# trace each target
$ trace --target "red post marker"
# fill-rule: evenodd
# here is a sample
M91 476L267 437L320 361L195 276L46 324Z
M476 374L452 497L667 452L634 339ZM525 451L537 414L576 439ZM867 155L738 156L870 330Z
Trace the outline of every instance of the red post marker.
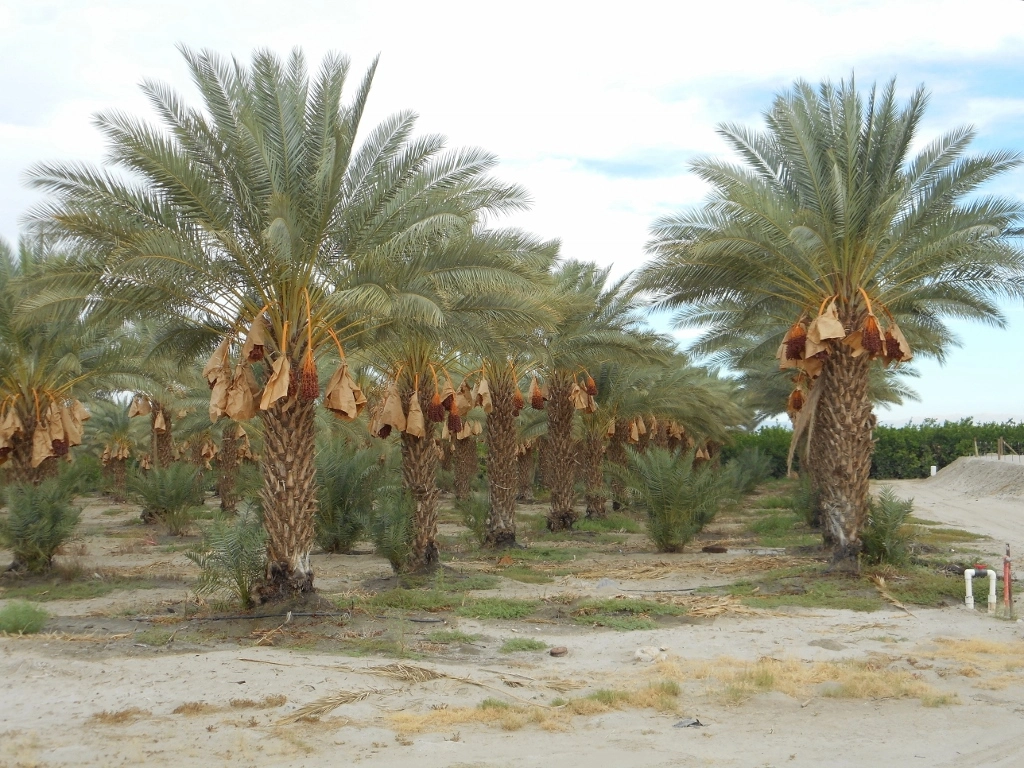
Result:
M1010 548L1007 542L1003 566L1004 592L1004 603L1008 617L1012 615L1012 600L1011 577L1011 571Z

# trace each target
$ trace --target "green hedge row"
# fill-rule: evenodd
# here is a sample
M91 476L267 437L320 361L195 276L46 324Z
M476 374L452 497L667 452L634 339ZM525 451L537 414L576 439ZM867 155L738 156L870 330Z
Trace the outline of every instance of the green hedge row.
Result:
M980 453L994 453L1000 436L1015 452L1024 453L1024 425L1011 420L1002 424L994 423L976 424L969 418L957 422L926 420L920 424L910 424L900 427L878 426L874 434L876 441L871 476L876 479L895 479L928 477L932 464L942 468L961 456L974 455L976 441ZM773 478L785 476L791 429L779 426L765 426L755 432L735 433L730 443L722 449L722 459L726 461L744 448L755 447L771 458Z

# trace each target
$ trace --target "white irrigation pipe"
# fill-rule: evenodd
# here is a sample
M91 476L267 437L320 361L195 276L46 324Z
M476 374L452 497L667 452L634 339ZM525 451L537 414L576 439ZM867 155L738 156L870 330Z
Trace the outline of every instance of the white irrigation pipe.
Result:
M988 613L994 613L996 604L996 582L997 576L994 570L984 570L966 569L964 572L966 591L965 604L970 609L974 609L974 600L972 582L973 577L977 574L987 573L989 581L988 608Z

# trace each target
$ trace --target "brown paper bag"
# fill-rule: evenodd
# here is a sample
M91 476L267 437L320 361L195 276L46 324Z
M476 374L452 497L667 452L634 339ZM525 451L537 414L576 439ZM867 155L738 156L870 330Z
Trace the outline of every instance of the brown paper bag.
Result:
M407 427L407 420L402 408L400 395L396 384L392 381L389 385L386 391L381 412L380 421L381 425L390 425L395 431L404 432Z
M80 421L74 415L74 406L61 408L60 415L63 432L68 442L68 446L74 446L81 445L84 429Z
M465 416L474 406L474 395L466 380L463 380L454 396L454 407L460 418Z
M129 419L136 416L149 415L153 409L149 398L141 394L136 394L132 401L129 410Z
M153 424L153 431L160 433L166 432L166 422L162 411L157 411Z
M265 355L266 322L265 314L262 314L254 319L251 324L241 351L240 362L257 362L263 359Z
M489 382L485 378L481 378L474 390L474 402L483 409L484 413L489 415L493 409L493 401L489 386Z
M482 434L482 425L480 421L473 420L472 425L472 431L473 435L478 435Z
M48 458L55 456L49 432L48 426L44 425L40 425L33 431L33 444L31 460L31 466L35 468Z
M584 407L584 412L588 414L594 414L598 409L598 405L595 398L587 393L585 389L584 392L587 397L587 404L585 408Z
M886 363L893 362L908 362L913 359L913 353L910 346L901 330L895 322L892 322L886 330L884 344L884 351L886 359ZM898 345L898 352L896 348ZM892 352L897 354L890 354Z
M628 443L635 444L639 442L639 430L637 426L637 421L635 419L630 422L630 430L629 434Z
M235 374L231 381L226 393L225 403L223 412L230 418L236 421L243 421L254 417L258 411L255 396L259 391L255 378L249 366L240 364L236 367ZM211 397L211 420L213 420L212 404L213 400ZM220 381L215 389L220 386Z
M581 388L575 381L572 385L568 398L576 410L586 410L588 407L588 396L585 390Z
M414 392L410 400L409 411L406 423L405 433L415 437L422 438L426 436L425 419L418 398L418 393Z
M613 419L608 422L605 431L605 437L612 437L615 433L616 429L615 424L615 420Z
M853 357L856 358L866 353L861 343L862 333L858 330L845 337L842 342L851 348Z
M233 379L222 374L218 376L211 392L209 407L209 416L211 423L217 422L220 418L226 414L229 395L229 391L233 385Z
M281 354L272 365L272 373L265 386L259 406L260 410L266 410L279 400L287 396L291 376L290 365L287 355Z
M529 395L532 407L536 410L543 410L544 406L544 402L547 398L545 397L535 374L531 379L529 390Z
M0 422L0 447L9 447L11 438L16 434L23 432L23 423L15 407L11 405Z
M637 417L636 420L637 428L639 435L647 434L647 431L645 423L642 417Z
M230 344L229 339L225 337L206 363L202 372L203 376L211 386L221 377L230 377L230 364L229 360Z
M326 388L324 398L324 406L340 418L350 421L355 419L364 408L367 401L361 390L349 374L347 363L343 362L332 376Z
M455 394L455 390L451 379L447 371L444 371L444 381L441 386L440 398L446 409L450 411L454 402Z
M798 367L797 366L797 361L788 359L786 356L786 345L784 341L778 349L776 356L779 361L779 366L780 370L784 370Z

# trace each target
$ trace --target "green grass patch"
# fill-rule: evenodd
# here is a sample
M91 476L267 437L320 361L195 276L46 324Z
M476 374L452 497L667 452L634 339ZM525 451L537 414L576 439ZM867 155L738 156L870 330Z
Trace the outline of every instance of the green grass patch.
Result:
M845 609L859 611L872 611L880 609L886 605L871 583L865 579L837 577L832 578L814 568L787 569L788 573L780 572L769 574L757 581L742 580L726 587L727 593L741 598L742 603L751 607L770 608L789 606L811 608Z
M988 539L988 536L972 533L962 529L927 527L923 527L916 532L915 541L920 544L933 547L945 547L952 544Z
M485 710L489 709L502 710L508 710L512 708L512 705L505 701L491 697L488 697L479 704L479 708Z
M397 588L374 595L367 599L366 605L373 609L391 609L407 611L436 612L452 610L463 601L458 595L440 590L429 590Z
M553 573L536 571L527 566L512 566L501 570L502 577L524 583L539 584L551 583L553 580L553 575L566 575L557 571Z
M117 590L130 590L151 589L160 586L158 582L148 579L111 578L107 579L91 579L83 581L44 580L21 584L0 589L0 598L22 598L38 601L90 599L107 595Z
M682 607L636 599L588 600L580 604L573 613L573 618L576 623L593 626L602 626L620 631L630 631L652 629L658 625L651 617L662 616L683 615L687 611Z
M38 632L42 629L49 617L48 613L40 607L24 601L14 601L0 609L0 632L12 634L33 634Z
M904 578L887 577L886 582L887 591L894 597L904 603L932 607L962 603L964 599L964 578L958 575L932 571L926 568L913 568L901 574ZM988 587L987 578L976 579L972 583L976 607L986 611Z
M102 512L101 515L110 517L122 515L126 514L131 510L123 509L119 509L111 508Z
M134 641L148 646L161 647L167 645L175 634L173 631L156 628L152 628L141 632L137 632L133 637Z
M635 518L619 513L612 512L603 518L591 519L584 518L579 520L576 525L576 530L585 531L615 533L626 533L639 534L644 532L643 526Z
M535 601L501 598L482 598L458 607L455 612L458 616L479 619L504 619L509 620L522 618L531 614L535 610L537 605Z
M501 653L532 652L543 651L548 647L546 643L532 638L513 638L505 641L499 649Z
M471 643L479 639L479 635L472 635L456 630L437 630L427 635L427 640L432 643L441 644Z
M624 691L620 691L609 689L599 689L590 694L585 698L596 701L611 707L615 707L619 703L629 698L629 694Z

